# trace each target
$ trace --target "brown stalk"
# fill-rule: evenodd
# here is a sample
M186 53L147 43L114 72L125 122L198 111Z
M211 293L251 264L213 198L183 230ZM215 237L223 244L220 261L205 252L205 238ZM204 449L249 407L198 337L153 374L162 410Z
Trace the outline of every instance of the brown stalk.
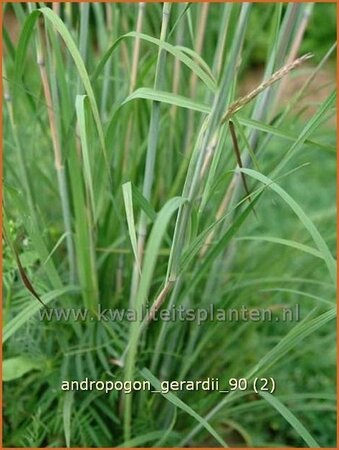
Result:
M48 308L47 307L39 295L34 288L25 271L23 267L17 250L15 244L12 243L9 238L6 234L4 229L3 235L5 240L6 240L14 255L15 260L19 271L20 277L24 285L29 292L46 308Z
M240 151L237 139L233 122L230 119L229 124L229 126L234 150L239 168L242 169L243 167ZM240 172L240 174L244 188L245 191L247 195L249 201L251 204L251 198L247 183L245 176L243 172ZM255 215L256 215L255 211L252 205L251 206L253 211Z
M153 320L157 311L158 311L166 299L167 295L171 289L174 284L175 281L171 279L172 280L168 280L156 299L153 304L146 319L145 325L149 322Z
M139 60L140 50L140 38L136 36L133 52L130 85L129 90L129 94L131 94L135 88L136 84L137 76L137 72ZM123 162L123 172L125 173L129 164L129 155L130 151L131 137L133 134L133 124L135 123L132 119L132 117L129 117L125 141L125 148ZM137 34L142 32L144 15L145 9L145 3L140 1L139 5L136 29Z
M14 252L16 261L20 275L22 281L28 291L46 308L48 308L46 306L34 288L32 284L27 276L23 267L20 260L18 253L14 247Z
M209 4L207 1L206 3L202 3L196 33L196 38L194 48L195 52L200 56L202 52L203 45L206 29L206 25L208 16ZM188 122L187 129L185 150L187 153L191 147L193 129L195 113L193 110L189 110ZM196 95L197 83L197 76L193 71L190 78L190 98L194 99Z
M54 154L54 158L55 166L57 170L61 170L63 168L62 163L62 157L61 148L58 136L57 128L56 124L57 122L52 99L51 91L48 79L43 49L43 41L44 43L42 28L40 24L39 29L40 45L38 46L37 55L37 62L39 66L40 73L45 99L49 121L52 142Z

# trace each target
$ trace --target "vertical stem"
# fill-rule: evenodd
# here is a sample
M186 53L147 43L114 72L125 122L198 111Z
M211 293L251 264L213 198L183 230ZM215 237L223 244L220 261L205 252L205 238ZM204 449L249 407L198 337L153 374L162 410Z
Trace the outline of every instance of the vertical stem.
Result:
M129 73L131 69L130 59L128 50L128 46L126 42L123 40L121 44L121 59L124 73ZM127 33L129 30L128 22L125 15L121 14L120 16L121 30L123 34Z
M158 139L160 119L160 102L154 101L153 100L152 105L148 139L144 177L143 189L142 193L147 200L150 200L154 176L154 169ZM142 264L143 254L147 229L147 215L142 211L140 217L138 228L138 244L137 248L138 254L138 259ZM163 86L166 52L161 48L159 48L154 87L157 90L161 90ZM160 40L164 41L167 34L171 4L169 3L164 3L163 10L161 31L160 36ZM133 306L136 293L139 281L139 269L135 261L133 270L130 301L130 305Z
M143 194L148 201L150 198L154 175L154 169L156 154L160 117L160 102L152 102L151 118L148 139L148 144L146 158L146 163L144 177ZM132 394L129 394L124 397L124 436L126 442L131 438L132 400ZM127 357L125 375L125 380L132 380L134 376L135 361L138 341L131 342ZM154 87L160 90L163 84L166 53L159 47ZM146 216L142 211L138 228L138 251L139 261L142 261L142 259L147 227ZM171 3L164 3L163 7L162 20L160 39L164 41L166 39L171 7ZM130 303L135 306L135 296L139 282L139 270L136 262L133 269L131 293Z
M140 49L140 39L138 36L135 40L135 46L134 44L133 54L131 74L129 93L133 93L132 92L135 88L137 76L137 72L139 59ZM140 2L139 4L138 11L137 23L136 28L136 32L139 33L142 31L144 15L145 8L145 4L144 2Z
M221 72L225 48L226 40L227 35L228 31L230 16L231 16L232 4L225 4L224 7L223 15L222 19L221 26L222 31L219 36L217 47L213 63L213 71L217 79L219 78Z
M135 40L135 46L134 44L132 63L131 76L129 90L130 95L135 88L136 84L137 76L137 72L139 60L140 50L140 39L138 36ZM130 116L129 118L125 140L125 148L123 160L123 173L126 173L129 163L129 155L131 143L131 136L133 136L133 130L134 120ZM136 32L139 33L142 31L144 15L145 7L145 2L140 2L139 4L137 21L136 28Z
M83 61L86 65L87 49L88 38L89 16L89 3L80 3L80 22L79 45L79 51ZM83 89L79 73L77 77L77 81L76 94L82 94L81 90Z
M67 182L65 171L62 161L62 152L58 133L56 117L47 73L45 60L42 29L39 28L37 43L37 62L39 66L40 73L46 104L49 122L54 155L54 162L57 174L59 193L61 201L63 220L66 233L66 242L70 271L70 280L73 284L75 281L75 255L72 235L71 216Z
M178 109L176 105L172 105L169 114L170 118L169 131L169 154L165 155L162 162L167 169L164 175L164 179L166 177L167 186L173 186L173 168L175 157L175 139L178 134L176 123ZM181 72L181 61L176 57L174 61L172 90L173 94L179 94L179 88ZM176 40L176 45L180 46L183 45L185 26L183 22L177 31ZM180 14L182 14L185 8L185 4L180 4Z
M107 101L109 97L109 89L111 82L110 78L111 74L111 70L112 64L111 58L110 57L105 66L104 71L103 84L101 98L101 104L100 109L102 120L106 122L107 116ZM110 3L105 3L106 20L107 34L107 40L106 44L109 45L110 40L112 39L113 33L113 20L112 7L116 7Z
M280 28L279 35L271 56L266 69L264 78L268 79L272 73L276 64L281 64L285 59L288 52L289 45L291 40L293 46L293 42L294 33L298 33L298 31L293 29L298 17L302 13L302 9L300 9L306 5L290 4L285 14L284 20ZM256 120L264 120L267 112L272 110L272 105L274 101L272 88L272 86L258 96L255 105L252 115L252 118ZM221 214L223 214L230 205L234 204L239 196L239 191L240 181L239 174L235 172L220 206ZM249 144L254 150L257 143L258 134L257 129L251 132L249 139ZM246 150L242 159L245 167L249 165L250 159L249 153Z
M54 12L58 15L60 15L60 3L58 2L53 2L52 4L52 8Z
M148 201L150 199L154 176L154 169L156 154L156 150L158 139L158 131L160 119L160 102L153 101L152 106L151 118L148 139L148 143L143 189L143 194ZM159 49L158 58L156 69L156 74L154 86L155 90L160 90L163 86L166 53L163 49ZM164 3L162 24L160 38L161 42L165 40L167 33L171 3Z
M286 61L286 65L296 59L299 50L310 18L311 16L314 4L310 3L307 3L303 12L303 17L302 15L301 21L299 25L288 56ZM288 79L288 75L287 77L283 78L280 84L277 89L276 96L274 103L272 107L272 112L271 117L275 117L277 105L280 97L283 92Z
M204 39L206 28L207 19L208 15L209 3L201 3L201 8L196 32L196 36L194 48L197 54L200 55L202 51ZM185 149L185 154L189 153L190 148L191 144L194 125L194 121L195 113L193 110L189 110L187 130L186 136ZM193 101L196 95L197 81L197 75L192 71L189 84L190 86L190 91L189 96Z
M222 114L224 107L225 99L232 84L236 70L236 63L242 47L251 5L250 3L243 3L241 9L239 20L233 41L230 57L231 64L225 64L224 72L220 83L220 87L214 98L211 112L207 118L204 124L192 155L183 191L183 197L187 198L188 202L179 209L176 223L168 266L167 279L176 279L178 275L182 250L185 242L188 221L192 203L196 196L200 186L201 176L201 171L203 167L206 154L209 150L209 145L213 145L215 134L219 127Z

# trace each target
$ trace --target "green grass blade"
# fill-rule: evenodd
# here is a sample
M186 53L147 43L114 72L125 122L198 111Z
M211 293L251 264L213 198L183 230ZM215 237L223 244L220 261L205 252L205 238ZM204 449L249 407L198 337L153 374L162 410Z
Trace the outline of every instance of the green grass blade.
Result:
M132 190L132 186L131 182L127 182L122 185L123 196L125 208L126 216L128 227L129 235L135 259L140 272L140 262L138 257L137 244L136 229L134 217L133 207L133 203L132 199L133 195Z
M281 340L271 351L267 352L265 356L246 374L245 378L252 379L272 367L290 351L294 348L304 339L316 331L330 321L336 319L336 313L335 309L333 309L311 320L307 318L305 319L296 326L285 336ZM225 399L218 403L205 417L206 420L209 420L227 404L236 398L239 392L233 391L226 396ZM198 424L180 443L181 446L186 445L188 441L198 433L202 427Z
M275 127L256 120L243 117L237 115L237 121L241 124L247 127L270 134L270 135L280 137L285 139L289 141L295 142L299 137L291 133L286 131L281 128ZM305 144L312 145L312 147L316 147L326 151L335 152L335 146L326 145L316 141L309 139L305 139Z
M145 256L139 286L136 295L135 307L139 318L141 319L142 308L146 303L158 254L161 243L170 219L174 213L187 200L180 197L175 197L167 202L160 211L154 224L145 249ZM127 351L125 370L125 380L132 380L134 376L135 359L141 330L141 324L139 320L131 323L130 327L129 344ZM125 426L129 431L131 424L131 417L132 397L129 393L125 398Z
M76 95L76 110L78 122L78 128L80 136L81 144L82 155L84 170L84 177L86 186L89 194L90 202L92 213L92 217L97 218L95 203L93 183L92 176L91 165L91 161L88 144L87 137L87 130L85 112L85 102L87 97L84 95Z
M277 193L281 197L297 216L311 236L314 242L321 253L334 283L336 279L336 262L331 253L326 243L316 227L297 202L282 188L269 178L262 174L251 169L242 168L241 171L246 174L259 181Z
M306 292L297 290L296 289L280 288L271 288L269 289L262 289L262 292L285 292L293 294L299 296L304 296L304 297L313 299L319 302L323 303L332 308L333 308L334 302L333 300L331 301L321 297L317 295L310 294Z
M210 107L207 106L189 99L183 96L169 92L161 91L150 88L139 88L126 98L122 103L122 105L126 104L132 100L139 99L143 99L157 101L200 112L207 114L210 112Z
M127 38L139 38L155 45L166 51L171 54L176 58L177 58L197 75L212 92L216 92L216 86L214 81L206 73L200 66L184 53L180 50L167 42L161 40L145 34L141 33L134 32L130 32L118 38L108 50L98 65L95 71L92 76L92 79L95 80L99 76L108 60L121 41ZM199 59L199 56L196 57Z
M161 438L167 430L162 430L158 431L155 431L140 435L128 441L123 442L116 447L119 448L138 448Z
M191 416L215 438L218 443L222 445L223 448L228 448L227 444L208 422L202 417L198 414L190 407L171 392L169 392L166 394L161 392L161 383L146 367L140 371L143 377L151 383L153 387L157 390L171 403Z
M284 156L281 161L275 169L274 174L279 172L288 162L297 151L301 148L304 143L314 132L320 125L324 120L330 110L335 106L336 96L336 91L333 91L323 103L314 115L307 121L305 126L297 138L289 149Z
M132 191L133 199L135 202L144 212L153 223L157 216L156 212L150 203L143 195L139 189L133 183L132 186Z
M267 242L287 246L304 252L318 258L324 259L324 254L319 251L309 246L300 243L296 241L281 238L264 236L243 236L235 239L242 241L246 241Z
M260 391L260 396L264 398L271 406L277 410L294 429L310 448L319 448L320 446L305 427L295 415L276 397L272 395L268 392Z
M65 393L65 394L63 402L63 423L65 439L66 443L66 447L69 448L71 447L71 416L72 408L74 393L73 391L69 391Z
M313 319L306 318L292 329L287 335L283 337L275 347L264 355L258 363L252 368L246 376L251 379L256 376L272 367L290 351L297 346L300 342L313 333L314 333L328 322L336 318L336 311L335 307Z
M176 48L177 49L188 55L193 61L196 60L206 73L217 86L217 81L214 76L209 66L198 53L187 47L177 45Z

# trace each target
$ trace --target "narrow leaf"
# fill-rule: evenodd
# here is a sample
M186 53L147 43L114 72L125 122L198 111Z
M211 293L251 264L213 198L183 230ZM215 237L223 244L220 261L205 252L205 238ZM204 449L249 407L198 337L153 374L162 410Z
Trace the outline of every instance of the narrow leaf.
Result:
M260 395L274 408L278 411L295 430L298 434L306 443L310 448L319 448L320 446L305 427L295 415L276 397L272 395L268 392L260 391Z
M127 182L122 185L124 203L125 207L127 221L129 234L130 239L135 259L140 272L140 262L138 256L137 245L136 230L134 216L133 208L132 191L132 186L131 182Z
M223 448L227 448L228 446L218 433L214 429L206 420L197 413L190 407L171 392L165 393L161 392L161 383L147 368L141 369L141 373L145 379L149 381L155 389L159 391L168 401L194 418L212 435Z

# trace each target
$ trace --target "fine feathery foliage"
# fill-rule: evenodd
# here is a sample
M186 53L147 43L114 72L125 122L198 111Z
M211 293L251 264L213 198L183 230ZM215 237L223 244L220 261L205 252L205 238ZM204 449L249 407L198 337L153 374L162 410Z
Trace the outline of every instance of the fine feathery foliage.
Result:
M317 42L319 17L329 17L332 4L286 3L257 4L245 3L63 3L5 3L4 8L3 108L4 150L3 240L4 446L9 447L264 447L335 447L335 289L336 285L335 232L335 35L331 20L321 46ZM149 382L150 390L62 390L62 381ZM219 390L162 389L162 381L193 382L218 378ZM234 320L215 318L189 320L189 312L239 311L246 307L247 314ZM275 381L275 391L256 390L255 383L262 378ZM100 314L124 310L137 315L134 319ZM272 319L251 319L252 312L269 311ZM160 318L181 308L185 315L175 320Z

